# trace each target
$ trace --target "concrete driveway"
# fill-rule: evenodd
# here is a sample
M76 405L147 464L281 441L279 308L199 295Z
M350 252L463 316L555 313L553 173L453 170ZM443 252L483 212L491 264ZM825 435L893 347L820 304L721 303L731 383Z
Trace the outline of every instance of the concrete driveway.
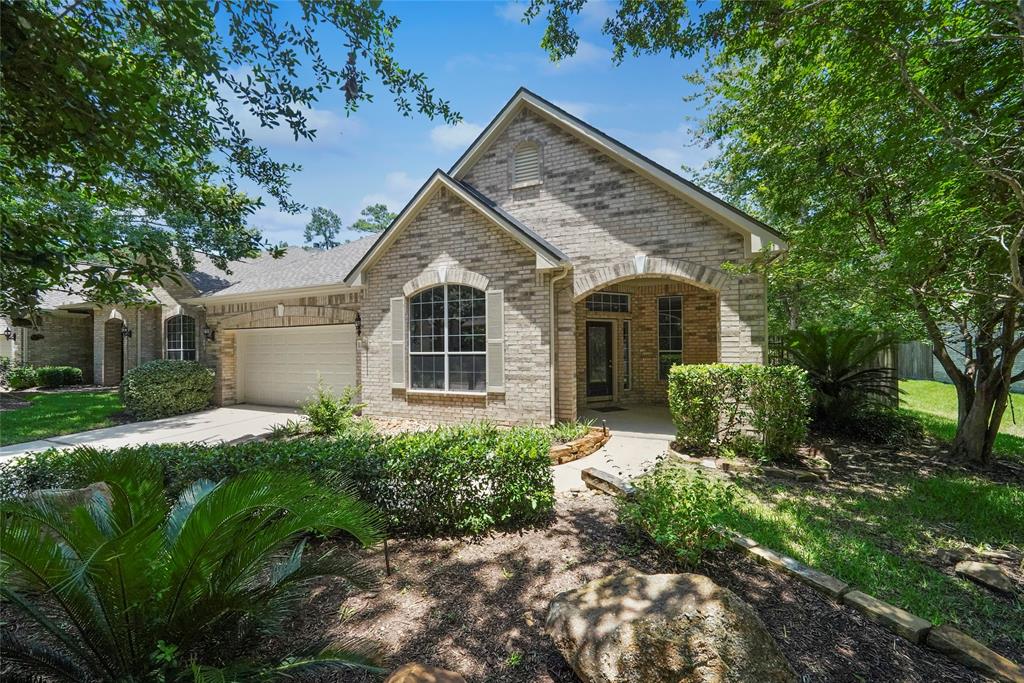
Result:
M255 435L267 432L273 426L295 418L297 411L289 408L248 405L239 405L211 409L189 414L156 420L132 423L7 446L0 448L0 461L37 451L53 448L70 448L78 446L89 446L101 448L114 448L131 445L192 442L216 443L233 440L246 435Z
M581 479L581 470L591 467L628 479L640 474L653 465L658 456L664 454L676 434L667 406L637 406L611 412L583 411L580 417L594 420L600 426L604 420L613 435L605 446L591 455L576 461L553 467L556 493L586 489Z

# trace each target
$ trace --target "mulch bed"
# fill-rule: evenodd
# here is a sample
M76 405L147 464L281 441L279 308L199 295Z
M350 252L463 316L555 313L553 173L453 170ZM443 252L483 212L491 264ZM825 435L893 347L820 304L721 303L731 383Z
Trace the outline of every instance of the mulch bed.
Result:
M266 645L277 650L299 649L323 638L364 637L380 642L393 666L415 660L458 671L470 681L564 682L577 680L543 629L548 606L553 595L630 566L648 573L676 571L649 546L630 537L616 521L613 502L608 497L587 493L560 497L552 525L519 533L495 534L482 539L394 540L390 543L393 573L372 591L349 592L338 582L321 582L285 630L288 635ZM790 578L753 563L737 553L725 550L712 554L698 570L733 590L756 609L802 681L979 681L987 680L936 652L913 645ZM377 548L365 558L383 568L383 555ZM322 680L364 680L347 676Z

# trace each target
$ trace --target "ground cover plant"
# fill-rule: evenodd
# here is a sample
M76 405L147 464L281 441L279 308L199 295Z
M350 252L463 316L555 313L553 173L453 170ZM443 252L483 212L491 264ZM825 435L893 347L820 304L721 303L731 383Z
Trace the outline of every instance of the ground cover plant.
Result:
M38 630L3 631L4 665L42 680L228 680L239 681L290 680L308 671L377 669L374 647L350 639L290 656L258 661L251 657L253 637L275 630L316 578L333 576L364 587L373 577L363 564L335 551L308 558L303 533L342 534L365 547L380 539L378 515L351 495L319 485L305 474L258 471L219 481L195 481L174 499L167 498L161 463L151 457L78 450L82 478L99 484L75 501L50 494L4 502L0 527L0 566L3 570L2 595L9 606Z
M956 432L957 409L956 389L951 385L936 381L922 380L900 380L901 406L905 411L920 420L929 436L947 443L952 441ZM993 451L996 456L1024 463L1024 394L1012 393L1008 396L1013 408L1009 412L1009 417L1001 422L999 432L994 441Z
M588 434L590 429L594 426L594 420L588 419L580 419L573 421L561 421L551 425L548 429L553 444L562 444L577 440Z
M22 398L32 405L3 412L0 416L0 445L7 445L111 426L120 422L119 416L124 410L121 400L117 392L101 390L29 394Z
M126 410L139 420L150 420L198 411L209 405L213 398L214 372L197 362L159 359L145 363L126 372L119 391Z
M175 496L197 479L217 480L251 471L281 471L306 473L329 487L339 480L351 485L361 498L379 509L389 531L416 535L477 533L493 528L521 528L549 518L555 496L549 458L550 440L545 429L522 427L504 430L485 423L384 437L365 429L354 429L331 436L230 445L168 444L119 449L125 457L155 458L163 462L167 488ZM24 457L3 467L0 492L7 497L42 488L71 487L87 484L75 451L50 450Z

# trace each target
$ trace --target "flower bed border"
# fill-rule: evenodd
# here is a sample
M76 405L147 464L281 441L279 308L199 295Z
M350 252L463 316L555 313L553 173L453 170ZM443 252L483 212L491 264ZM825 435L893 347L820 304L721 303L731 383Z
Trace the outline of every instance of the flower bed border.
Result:
M690 455L677 449L674 439L669 445L670 453L685 463L723 472L732 476L745 473L757 473L773 478L790 480L800 482L812 482L827 481L830 476L831 465L824 459L821 467L802 469L794 469L760 465L749 461L714 457L698 458Z
M611 432L605 427L590 427L588 433L578 439L562 444L553 445L550 450L550 457L553 465L563 464L577 460L592 454L604 446L611 437Z
M1024 683L1024 668L950 625L934 625L929 621L891 604L855 589L849 584L763 546L755 540L725 528L719 528L718 532L724 539L756 561L783 572L821 593L826 597L856 610L861 614L913 643L926 646L943 653L966 666L1004 683ZM589 468L580 475L589 488L614 496L628 497L634 494L632 486L614 476L593 468Z

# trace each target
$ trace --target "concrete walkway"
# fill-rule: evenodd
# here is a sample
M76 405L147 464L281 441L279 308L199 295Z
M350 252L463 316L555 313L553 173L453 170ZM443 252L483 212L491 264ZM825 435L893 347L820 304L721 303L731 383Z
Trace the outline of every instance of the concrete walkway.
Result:
M594 420L598 426L604 420L613 435L605 446L593 454L577 461L555 466L553 470L556 493L586 489L580 478L581 470L591 467L600 469L625 479L638 475L653 465L657 457L667 451L668 445L676 434L667 406L638 406L611 412L584 411L580 417Z
M218 408L158 420L138 422L54 437L47 439L16 444L0 448L0 461L37 451L53 448L69 448L79 446L89 446L103 448L116 448L130 445L193 442L218 443L222 441L230 441L245 435L265 433L273 426L295 418L297 410L280 407L240 405Z

